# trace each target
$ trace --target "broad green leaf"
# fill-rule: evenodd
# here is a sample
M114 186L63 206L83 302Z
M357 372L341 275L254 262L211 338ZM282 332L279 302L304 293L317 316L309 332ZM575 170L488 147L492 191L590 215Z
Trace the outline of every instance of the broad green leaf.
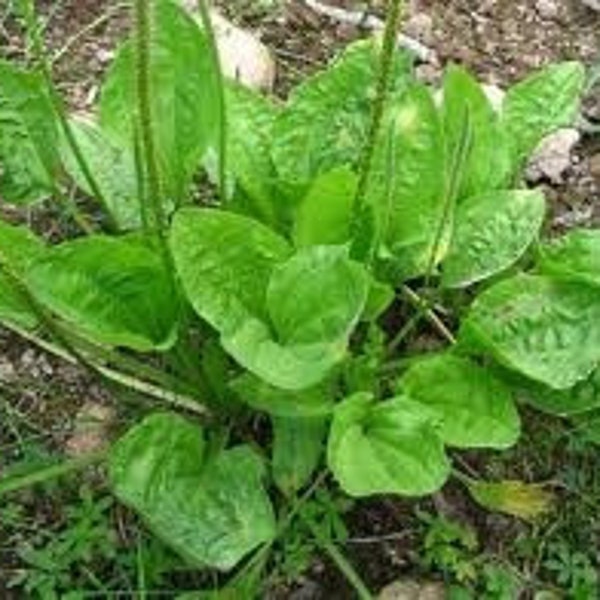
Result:
M379 44L375 39L353 44L326 70L317 74L292 91L287 106L275 123L273 155L279 176L286 182L302 187L310 184L316 176L343 165L354 165L366 140L375 90L379 61ZM408 78L409 62L407 55L396 54L391 89L396 92L404 87Z
M461 184L457 194L458 201L501 188L508 182L510 168L507 143L504 139L498 116L478 82L461 66L451 65L446 71L444 82L443 120L449 157L453 157L458 150L465 125L469 125L471 132L471 141L464 172L461 178Z
M366 303L370 281L362 265L349 260L346 248L331 246L317 246L301 249L286 262L275 268L268 287L267 302L270 317L279 341L285 345L293 345L321 343L330 344L332 352L344 352L347 340L358 320Z
M236 206L240 206L243 212L273 227L283 219L286 211L277 190L277 178L270 152L273 126L280 109L268 99L249 89L230 81L227 87L227 116L228 138L227 152L229 168L235 179L234 202Z
M580 283L557 280L542 276L520 275L494 285L476 299L460 331L460 342L473 350L490 352L504 365L530 378L555 389L568 389L590 375L600 361L600 297L596 288Z
M274 438L273 442L272 459L273 477L278 487L286 496L290 497L294 495L308 483L323 454L327 422L323 417L293 418L274 417L272 421Z
M96 235L61 244L50 249L29 267L26 280L36 297L48 308L94 342L126 347L141 351L164 350L174 344L178 323L179 301L159 252L139 236L111 237Z
M141 210L138 195L136 172L134 157L129 147L124 147L107 136L95 122L78 119L71 119L71 126L80 151L89 167L114 219L122 229L137 229L141 223ZM94 195L67 143L63 142L61 152L66 170L80 188L89 195Z
M508 268L520 259L534 240L538 237L545 215L546 206L543 192L536 190L515 190L511 191L499 191L469 198L457 207L455 228L448 255L443 263L443 275L442 282L445 287L464 287L492 276Z
M274 269L267 292L267 307L272 328L258 320L247 320L239 330L223 338L223 345L241 364L272 385L289 390L298 390L314 386L325 378L334 366L344 358L351 333L365 307L369 286L369 277L362 266L348 259L346 248L333 246L316 246L302 249L286 261Z
M512 445L517 441L520 431L519 417L509 389L488 370L469 360L448 354L427 358L414 364L398 382L399 390L409 396L412 400L422 403L439 414L441 425L440 436L446 444L462 448L477 447L506 448Z
M313 387L297 391L282 390L269 385L252 374L247 373L234 380L231 386L234 391L242 401L257 410L266 412L276 417L289 418L304 418L328 415L332 411L335 399L335 390L331 381L327 380Z
M368 204L375 207L382 232L383 248L380 252L380 256L392 262L397 279L405 279L424 274L431 263L433 252L437 250L433 263L437 263L445 253L448 235L440 234L446 203L446 165L444 136L440 119L430 93L425 87L413 86L401 98L390 105L385 122L383 138L375 152L373 170L368 193ZM449 214L448 225L452 224L452 210ZM439 242L439 247L434 249L435 242Z
M450 473L450 465L445 455L443 445L437 434L434 416L427 408L404 397L400 397L377 403L370 394L360 393L346 399L336 407L328 443L327 458L329 467L345 492L358 497L379 494L397 494L411 496L427 495L437 490L443 485Z
M349 336L364 307L368 290L368 276L362 267L348 259L346 250L336 246L307 248L290 257L291 250L285 240L259 223L242 216L215 210L190 210L179 212L174 222L171 241L176 265L187 295L198 314L219 331L224 349L243 366L273 386L291 390L307 388L319 383L344 355Z
M9 268L16 276L23 277L31 262L44 253L44 246L41 240L35 236L25 227L12 226L0 220L0 320L11 321L23 327L33 328L38 324L38 319L32 312L19 291L15 290L13 282L5 274L2 267Z
M206 34L178 3L170 0L152 1L150 57L150 83L151 111L163 196L176 204L185 197L195 172L208 149L216 147L219 133L220 112L217 100L218 78L214 70ZM131 40L122 48L110 69L102 91L100 106L100 124L103 130L120 141L126 147L133 148L137 103L135 51Z
M600 368L596 368L588 378L565 390L554 390L545 386L531 382L527 379L520 387L525 400L539 410L554 415L564 417L576 415L600 408Z
M510 480L495 482L478 481L474 480L467 485L468 490L475 501L488 510L505 513L531 522L535 521L552 509L555 499L554 494L547 490L546 486L541 484L529 484L516 480Z
M313 183L309 191L299 205L297 210L293 235L294 241L297 247L316 245L341 244L349 242L351 236L350 229L353 203L357 187L357 176L348 167L341 167L319 176Z
M590 284L596 286L600 286L600 230L574 230L566 235L542 247L540 251L539 270L543 273L549 275Z
M55 187L55 179L60 169L60 163L57 149L58 145L58 128L52 104L46 92L41 78L34 74L20 70L10 63L0 60L0 197L5 201L15 203L26 203L39 200L50 195Z
M206 446L202 429L196 425L175 414L156 414L150 416L129 431L113 448L110 458L109 469L112 488L120 500L141 514L155 534L196 567L212 567L224 570L231 569L246 555L260 545L271 540L275 534L275 520L270 503L261 483L264 473L264 465L248 446L240 446L221 452L215 456L206 455Z
M577 115L585 80L585 70L582 64L577 62L566 62L550 65L525 79L508 90L503 106L502 122L510 145L512 166L517 169L545 136L560 128L572 125Z
M267 288L274 266L291 256L292 249L284 239L262 224L244 216L213 209L186 209L178 212L173 223L171 235L171 245L177 269L188 297L198 314L207 321L224 336L228 336L244 326L245 322L254 319L267 320L266 303Z

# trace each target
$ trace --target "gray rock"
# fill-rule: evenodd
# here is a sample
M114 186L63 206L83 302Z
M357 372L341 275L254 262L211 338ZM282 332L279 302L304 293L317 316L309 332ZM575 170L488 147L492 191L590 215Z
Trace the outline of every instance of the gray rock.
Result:
M572 153L574 148L580 140L581 136L578 130L571 128L566 128L559 130L545 138L534 152L531 158L526 171L526 177L529 182L536 183L544 179L548 180L554 184L559 184L563 182L564 175L572 164Z

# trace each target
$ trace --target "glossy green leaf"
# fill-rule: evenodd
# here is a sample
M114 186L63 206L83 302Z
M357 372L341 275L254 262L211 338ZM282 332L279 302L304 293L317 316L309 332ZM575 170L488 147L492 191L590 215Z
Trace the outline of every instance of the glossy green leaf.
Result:
M588 378L578 383L571 388L563 390L554 390L545 386L525 380L519 388L525 400L539 410L554 415L564 417L577 415L600 408L600 368L596 368Z
M573 231L562 237L542 247L540 251L539 269L542 273L575 281L579 281L600 287L600 230L581 230Z
M550 65L525 79L508 90L504 103L502 121L510 146L513 167L519 167L545 136L560 128L572 125L577 115L585 81L585 70L582 64L577 62L566 62Z
M373 321L379 318L391 305L395 298L395 290L391 285L372 279L369 290L369 294L365 308L361 319L364 321Z
M328 69L310 78L293 90L285 110L277 120L273 134L275 140L273 155L279 176L286 182L300 186L308 186L318 175L344 165L354 165L360 154L359 150L366 140L375 90L379 60L378 41L368 40L351 45ZM409 62L406 56L397 53L392 80L392 90L397 91L404 87L408 78Z
M358 180L356 174L346 167L341 167L319 176L313 183L309 191L297 208L293 237L296 245L300 247L314 245L343 244L349 242L351 236L350 229L353 203L356 192Z
M7 320L26 328L33 328L37 325L38 320L20 293L16 290L12 281L3 271L3 266L19 277L23 277L31 262L43 254L44 248L42 241L25 228L10 225L0 220L0 320Z
M384 247L380 252L381 256L392 262L398 279L405 279L425 273L432 261L435 242L440 241L433 263L437 263L446 251L447 235L439 235L444 216L446 201L446 167L445 144L441 121L429 90L420 86L413 86L398 100L391 104L385 122L383 138L376 150L367 201L377 211ZM448 225L452 223L452 211L449 211Z
M476 447L507 448L517 441L520 431L520 421L510 390L488 370L469 360L448 354L444 354L424 359L412 365L399 382L399 389L412 399L433 409L439 414L441 425L440 435L446 444L463 448Z
M49 309L93 341L143 351L167 349L174 343L178 324L179 302L159 252L137 236L111 237L96 235L61 244L50 249L29 267L26 280L36 297Z
M520 275L495 285L478 297L461 329L460 340L463 345L474 350L489 352L503 364L525 376L556 389L570 388L590 375L600 361L600 297L596 288L579 283L557 280L542 276Z
M270 152L273 126L280 108L266 98L251 90L240 85L230 82L227 87L228 164L235 180L234 203L241 208L243 212L274 227L284 217L286 207L282 205L277 188L277 178Z
M468 124L471 131L470 147L457 196L459 201L503 187L508 183L510 166L507 143L499 122L499 116L491 105L482 87L464 68L452 64L446 71L443 87L444 94L443 111L443 120L449 157L453 157L459 148L465 125Z
M247 321L252 319L265 320L267 316L265 304L268 284L275 265L288 258L292 251L286 240L258 222L243 216L212 209L185 209L177 213L172 226L171 245L177 269L187 295L198 314L208 322L223 335L231 335Z
M543 192L535 190L493 191L487 194L470 198L458 206L456 214L456 225L448 255L443 263L443 285L447 287L464 287L492 276L508 268L520 259L534 240L538 237L545 216L546 206Z
M307 484L318 465L325 447L325 436L327 429L327 422L323 417L291 418L274 417L272 421L274 438L273 442L272 459L273 477L278 487L286 496L291 497Z
M358 393L336 406L328 444L327 457L329 467L345 492L358 497L379 494L397 494L411 496L419 496L433 493L443 485L450 473L450 466L436 429L435 414L427 408L404 397L399 397L383 402L376 402L370 394Z
M5 201L16 203L26 203L42 199L52 193L60 166L57 148L58 144L58 128L52 104L39 77L31 73L17 69L14 65L0 60L0 197Z
M362 266L349 260L345 248L331 246L304 248L275 269L269 284L267 302L272 329L264 322L249 320L236 332L223 338L223 345L241 364L270 384L287 390L298 390L311 387L324 380L334 366L344 358L351 333L358 321L366 304L369 285L368 276Z
M275 534L275 520L270 503L261 483L264 473L264 465L248 446L240 446L222 452L215 456L206 456L206 445L201 428L175 414L154 414L130 430L113 448L110 458L110 479L113 490L120 500L141 514L155 534L196 567L212 567L225 570L232 568L246 555L260 545L271 540Z
M270 317L279 341L286 345L315 344L330 344L332 352L344 352L347 340L358 320L366 303L370 281L362 265L349 260L346 248L331 246L317 246L300 250L286 262L275 268L268 287L267 302Z
M136 172L134 157L129 147L124 147L107 136L96 123L73 118L71 125L78 146L87 164L91 171L113 217L121 229L135 229L141 225L141 210L138 195ZM89 195L94 196L91 189L68 145L64 142L61 149L64 164L67 171L79 187Z
M368 290L368 277L362 266L347 259L347 251L339 247L316 247L303 249L293 256L285 240L259 223L245 217L214 210L186 210L179 213L174 222L171 241L176 265L188 297L198 313L219 331L224 349L243 366L273 386L291 390L308 388L323 380L332 367L344 356L349 336L364 307Z
M231 386L233 390L243 402L257 410L266 412L277 417L287 418L292 417L302 418L327 415L331 413L335 399L335 389L331 382L327 380L313 387L297 391L284 390L271 386L249 372L233 380Z
M163 196L176 203L186 196L194 174L207 150L217 146L221 116L217 99L218 80L210 54L207 37L194 20L179 3L171 0L158 0L152 2L150 55L149 59L151 111ZM136 99L136 62L133 46L130 41L122 48L110 69L102 91L100 106L100 124L107 133L120 140L125 147L133 148Z

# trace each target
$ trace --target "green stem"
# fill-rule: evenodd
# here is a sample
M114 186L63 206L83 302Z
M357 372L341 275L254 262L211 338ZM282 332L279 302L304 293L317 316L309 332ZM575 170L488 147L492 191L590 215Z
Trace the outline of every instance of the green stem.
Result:
M153 130L153 118L151 100L150 77L150 52L151 20L150 9L153 4L153 0L134 0L137 51L136 56L137 61L136 66L138 112L140 141L143 168L141 169L147 182L145 189L153 220L152 228L163 241L166 224L166 219L161 200L161 186Z
M388 345L387 351L390 355L395 351L411 332L420 322L423 318L427 318L440 335L452 345L456 344L456 339L452 333L434 311L429 303L406 285L402 285L402 291L411 303L416 308L416 312L404 326L396 335Z
M0 497L10 493L58 478L83 469L89 466L103 461L106 456L106 452L97 452L84 455L84 456L39 468L32 472L20 475L9 476L0 482Z
M33 0L28 0L25 4L25 21L31 40L33 52L40 72L48 92L54 111L57 116L69 147L94 197L101 206L105 214L109 228L113 230L118 230L118 226L100 189L79 146L69 120L62 100L55 87L43 42L39 30Z
M213 71L217 77L217 98L219 113L219 146L218 150L219 156L218 160L219 164L219 185L221 193L222 201L227 198L227 115L224 78L213 26L209 11L205 0L198 0L198 6L200 15L207 38L211 60L213 64Z
M374 154L377 143L390 88L390 81L396 48L396 38L401 16L403 0L389 0L388 14L386 20L376 92L367 141L362 153L359 165L359 180L353 204L353 231L360 227L359 222L365 213L365 199L371 174Z
M459 141L457 146L451 158L452 160L447 178L446 188L444 194L444 203L442 213L435 235L426 271L425 280L426 287L430 287L429 286L437 260L440 248L449 222L451 218L457 195L459 191L463 178L465 170L464 168L469 155L472 139L472 132L470 112L467 106Z
M318 526L310 519L304 517L301 513L300 518L307 526L311 531L320 547L326 552L349 582L353 587L361 600L373 600L373 596L352 565L335 544L333 543L322 534Z
M118 384L126 388L156 399L172 406L203 416L209 416L208 409L194 397L176 392L171 389L143 381L130 375L107 367L103 365L94 364L94 371L107 380ZM41 338L30 332L10 323L3 322L2 325L27 340L35 344L42 349L72 364L76 364L81 361L71 353L59 346Z

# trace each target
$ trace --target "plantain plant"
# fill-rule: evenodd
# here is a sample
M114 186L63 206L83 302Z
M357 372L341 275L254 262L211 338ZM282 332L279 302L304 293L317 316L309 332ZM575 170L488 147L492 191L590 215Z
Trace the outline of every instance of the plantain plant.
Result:
M275 541L297 504L329 474L352 498L386 493L421 497L438 491L454 473L473 490L478 485L453 469L449 453L463 448L506 450L520 435L519 403L577 420L600 411L600 233L581 229L546 242L542 236L547 206L543 191L526 189L521 175L528 158L543 137L575 121L586 72L576 61L551 65L509 88L501 107L493 107L479 83L462 67L450 64L445 73L441 98L414 78L412 58L393 48L400 3L392 2L384 41L369 39L352 44L327 68L301 83L284 103L222 78L205 6L196 21L173 0L135 1L135 29L109 69L92 119L67 114L52 84L39 39L35 64L27 69L0 61L0 197L23 207L44 200L62 202L79 233L52 244L25 228L0 221L0 320L3 325L110 379L151 394L159 405L115 443L107 456L110 486L118 498L143 516L149 527L193 565L229 571L254 552L253 565ZM89 200L75 207L64 200L66 185L75 185ZM486 486L498 508L504 490ZM436 339L419 352L418 335ZM203 200L196 194L198 175L204 175ZM247 425L257 417L262 426L258 435Z

